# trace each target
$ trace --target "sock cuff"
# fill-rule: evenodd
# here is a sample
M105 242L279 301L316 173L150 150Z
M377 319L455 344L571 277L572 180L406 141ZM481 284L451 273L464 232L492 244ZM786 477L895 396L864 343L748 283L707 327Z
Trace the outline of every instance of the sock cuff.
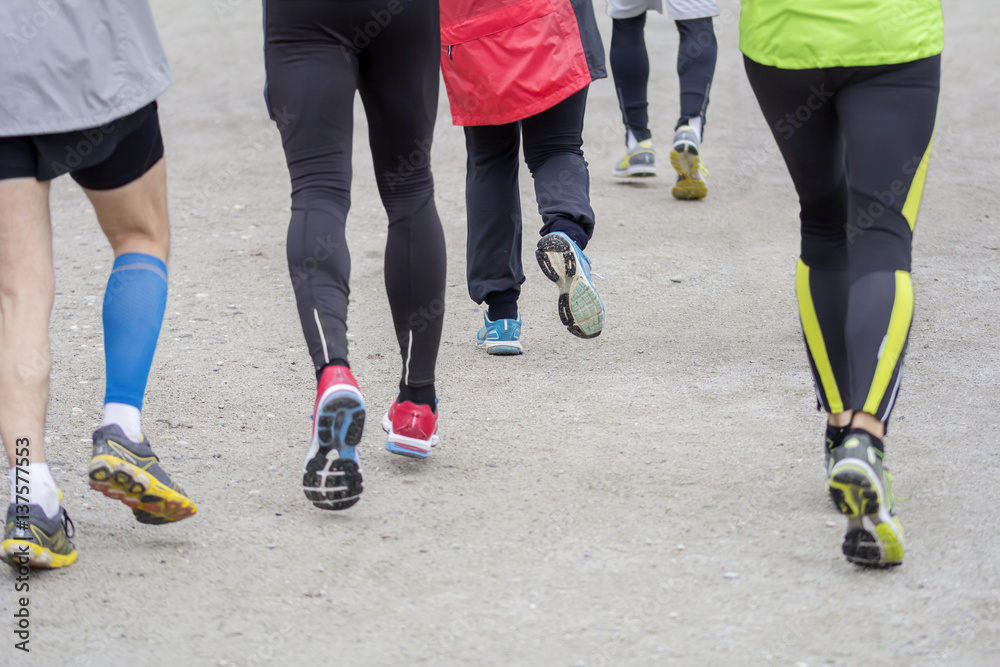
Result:
M855 434L868 436L870 439L872 444L880 453L884 454L884 441L868 431L859 427L852 427L848 434L848 437Z
M124 270L141 269L149 270L157 274L166 282L168 279L168 273L166 264L160 259L152 255L141 253L125 253L116 258L113 265L112 274L116 272Z

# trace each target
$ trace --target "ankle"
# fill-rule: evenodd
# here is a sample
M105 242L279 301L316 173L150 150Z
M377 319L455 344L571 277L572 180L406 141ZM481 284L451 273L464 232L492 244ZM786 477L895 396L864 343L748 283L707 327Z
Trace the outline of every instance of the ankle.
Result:
M400 403L408 401L417 405L427 405L431 408L432 412L436 412L436 392L433 384L427 386L417 387L410 386L401 382L397 399L397 402Z
M500 319L517 319L517 304L519 296L519 289L505 289L507 290L489 292L484 299L488 307L487 316L490 320L494 322Z
M350 368L349 363L344 359L334 358L327 364L317 369L316 370L317 383L322 383L324 373L329 369L336 367L342 367L349 372Z
M885 426L878 418L871 414L861 411L856 411L851 420L851 430L861 430L881 440L885 434Z
M854 412L850 410L836 413L828 413L827 424L832 427L848 427L850 424L854 414Z

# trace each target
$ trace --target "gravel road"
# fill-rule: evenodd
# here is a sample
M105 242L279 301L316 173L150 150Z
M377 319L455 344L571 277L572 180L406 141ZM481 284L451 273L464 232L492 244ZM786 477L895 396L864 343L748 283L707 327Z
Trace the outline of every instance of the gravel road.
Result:
M608 312L603 336L587 341L571 337L557 320L555 290L530 260L536 237L525 234L524 356L490 358L472 345L482 318L465 289L464 141L448 117L444 89L432 161L449 249L448 303L439 368L441 443L425 463L387 454L377 421L394 396L399 366L382 276L386 218L375 189L360 102L357 107L354 201L348 232L352 256L351 362L371 412L361 448L366 490L359 505L343 513L317 511L301 494L301 472L315 387L283 258L289 184L277 135L264 110L260 4L249 0L157 0L154 4L175 81L160 103L169 164L173 241L168 308L146 398L145 428L163 460L200 506L196 517L173 526L139 526L126 508L90 490L85 481L91 431L99 424L104 383L100 304L112 257L82 193L66 178L52 190L58 290L52 322L54 366L48 424L49 456L77 531L78 562L65 570L31 574L31 655L13 650L14 578L0 572L0 611L6 619L0 664L11 665L729 665L1000 665L1000 350L1000 113L1000 14L973 0L945 2L947 41L937 137L915 241L914 276L917 304L903 389L887 443L908 541L903 567L868 572L846 563L839 550L845 523L825 496L821 462L822 417L817 413L793 296L798 233L795 193L745 78L737 45L738 2L726 0L716 24L721 48L703 155L711 173L709 198L699 203L672 200L669 177L625 185L610 176L624 133L611 82L600 81L591 88L585 138L599 227L589 251ZM666 148L676 114L676 29L667 18L652 14L646 31L652 59L651 114L654 139ZM611 23L596 4L607 49ZM525 168L522 200L534 201Z

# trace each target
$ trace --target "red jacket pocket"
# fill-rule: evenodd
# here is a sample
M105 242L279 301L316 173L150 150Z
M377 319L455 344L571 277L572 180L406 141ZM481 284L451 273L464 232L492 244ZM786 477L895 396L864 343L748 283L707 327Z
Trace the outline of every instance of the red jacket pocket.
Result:
M576 23L568 25L555 9L551 0L524 0L519 2L442 26L442 70L449 97L454 123L458 125L496 125L517 121L546 110L589 84L591 79Z

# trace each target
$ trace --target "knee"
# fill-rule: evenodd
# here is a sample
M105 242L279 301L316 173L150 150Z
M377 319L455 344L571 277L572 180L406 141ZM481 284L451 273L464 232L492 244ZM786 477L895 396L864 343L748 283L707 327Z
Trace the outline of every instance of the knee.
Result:
M683 70L695 63L701 62L714 64L717 57L718 46L711 18L676 21L680 37L678 71Z
M43 310L46 318L51 310L54 298L54 274L52 270L27 268L23 271L15 270L11 271L5 270L0 272L0 312L5 317L17 317L22 314L29 315Z
M646 20L646 13L644 12L635 17L619 19L613 19L612 38L612 42L622 39L628 40L627 45L638 41L642 41L644 37L644 28ZM622 44L614 44L618 46Z

